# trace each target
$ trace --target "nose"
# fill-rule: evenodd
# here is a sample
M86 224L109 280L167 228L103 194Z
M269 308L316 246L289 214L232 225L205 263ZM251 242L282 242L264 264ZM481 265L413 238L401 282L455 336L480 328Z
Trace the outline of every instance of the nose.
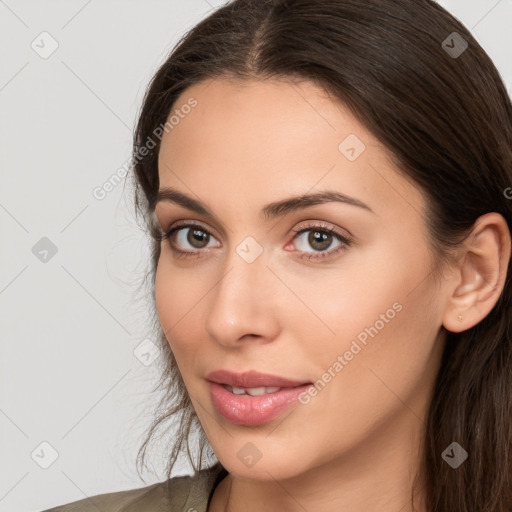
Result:
M228 348L239 347L241 342L250 340L266 343L275 339L278 335L280 328L279 316L284 304L279 298L280 294L277 288L282 285L268 267L264 252L254 261L250 263L246 261L233 249L218 281L209 295L209 310L206 317L205 328L210 337L218 343Z

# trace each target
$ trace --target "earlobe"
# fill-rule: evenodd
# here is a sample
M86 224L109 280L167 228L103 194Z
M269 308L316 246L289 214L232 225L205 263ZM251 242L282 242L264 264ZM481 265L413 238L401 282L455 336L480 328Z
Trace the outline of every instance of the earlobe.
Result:
M511 251L511 238L507 223L501 214L494 212L479 217L465 243L464 251L460 259L460 263L456 270L457 279L443 318L443 325L449 332L461 332L469 329L485 318L496 304L503 290Z

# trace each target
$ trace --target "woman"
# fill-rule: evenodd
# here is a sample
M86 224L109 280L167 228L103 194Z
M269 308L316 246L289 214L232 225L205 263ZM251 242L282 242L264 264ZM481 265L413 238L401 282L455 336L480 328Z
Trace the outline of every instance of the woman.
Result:
M490 58L462 24L431 0L236 0L214 12L185 35L152 80L142 106L134 140L136 204L152 238L151 293L166 364L160 384L164 394L159 412L138 455L142 465L148 443L164 422L179 418L179 431L169 458L168 480L144 488L97 496L52 509L58 511L196 510L201 511L336 511L503 512L511 510L512 341L511 337L512 109L505 87ZM195 475L170 478L171 470L194 429L199 433L198 465L188 450ZM202 467L204 447L218 460L212 466Z

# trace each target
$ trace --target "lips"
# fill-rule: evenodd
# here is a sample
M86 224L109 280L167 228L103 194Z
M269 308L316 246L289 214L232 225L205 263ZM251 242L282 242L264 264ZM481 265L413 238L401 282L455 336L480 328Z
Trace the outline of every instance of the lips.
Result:
M211 401L220 415L226 420L234 424L249 426L256 426L267 422L280 415L289 407L296 404L301 393L305 392L312 383L308 382L289 379L279 376L250 371L243 373L236 373L226 370L217 370L208 374Z
M292 388L312 383L310 381L302 380L304 381L290 379L275 375L257 372L253 370L241 373L237 373L226 370L217 370L207 374L206 379L212 382L238 388L258 388L262 387L269 388Z

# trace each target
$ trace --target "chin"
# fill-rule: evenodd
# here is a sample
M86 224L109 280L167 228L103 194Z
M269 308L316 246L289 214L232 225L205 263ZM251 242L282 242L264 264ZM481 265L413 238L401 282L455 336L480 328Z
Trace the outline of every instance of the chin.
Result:
M273 449L263 447L264 442L260 443L260 448L255 447L257 443L249 441L243 443L235 443L242 448L234 449L226 454L226 445L224 445L220 453L215 452L222 465L234 476L244 479L249 479L265 481L282 480L295 477L307 471L311 468L304 460L303 455L298 456L301 452L295 448L290 448L290 453L286 455L282 456Z

